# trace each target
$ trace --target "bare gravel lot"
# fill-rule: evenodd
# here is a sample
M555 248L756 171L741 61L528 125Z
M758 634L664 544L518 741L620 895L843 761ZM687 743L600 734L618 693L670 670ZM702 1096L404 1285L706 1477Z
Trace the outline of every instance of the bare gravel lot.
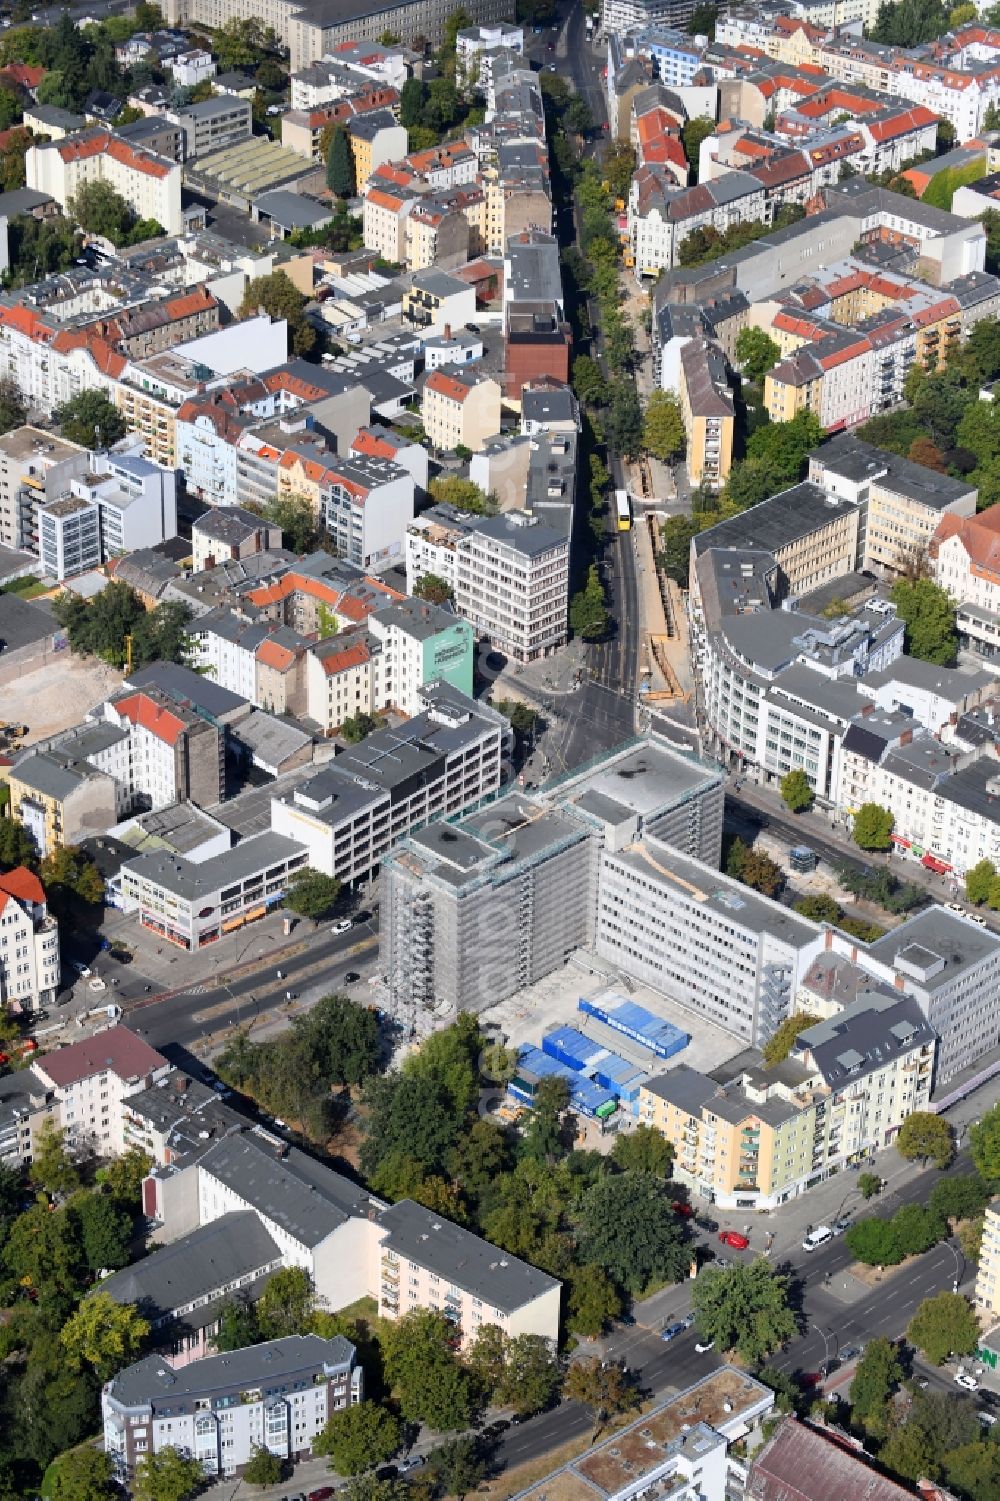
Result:
M96 660L76 658L67 650L42 668L25 674L15 682L0 688L0 718L8 722L26 724L30 730L22 744L28 745L79 723L93 707L117 688L122 683L122 672Z

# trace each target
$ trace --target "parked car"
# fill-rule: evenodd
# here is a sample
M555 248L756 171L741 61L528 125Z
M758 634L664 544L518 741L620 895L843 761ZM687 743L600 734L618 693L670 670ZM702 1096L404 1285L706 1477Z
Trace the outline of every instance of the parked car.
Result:
M691 1218L694 1213L692 1206L688 1203L684 1201L673 1201L672 1208L675 1214L684 1218Z
M81 961L71 960L71 967L83 978L89 978L91 975L91 969Z
M353 925L351 919L347 918L343 918L334 923L331 928L331 932L334 936L338 936L351 930Z
M665 1327L661 1332L660 1337L663 1342L668 1342L684 1332L686 1327L683 1321L679 1321Z
M400 1474L404 1474L422 1466L426 1463L424 1455L414 1455L402 1460L399 1464L398 1469Z
M719 1241L733 1249L744 1250L749 1247L750 1242L747 1236L734 1230L725 1229L718 1232Z
M715 1342L714 1338L704 1342L696 1342L695 1347L695 1351L700 1354L709 1352L714 1348Z
M356 913L352 922L356 925L370 921L372 917L372 912L363 909Z
M863 1350L857 1346L849 1345L840 1350L838 1357L841 1364L845 1364L859 1357Z
M713 1263L714 1268L724 1270L729 1268L732 1264L728 1257L716 1257Z
M343 978L345 983L354 983L361 979L360 973L353 971L347 971Z
M845 1216L832 1222L830 1228L835 1236L845 1233L850 1227L852 1223L852 1218Z
M985 917L978 913L970 912L966 914L971 921L982 927L988 927L988 923Z
M979 1383L976 1378L967 1372L959 1370L954 1377L954 1382L963 1389L972 1392L979 1391Z
M307 1495L307 1501L328 1501L328 1498L335 1494L335 1487L327 1486L323 1486L311 1491Z

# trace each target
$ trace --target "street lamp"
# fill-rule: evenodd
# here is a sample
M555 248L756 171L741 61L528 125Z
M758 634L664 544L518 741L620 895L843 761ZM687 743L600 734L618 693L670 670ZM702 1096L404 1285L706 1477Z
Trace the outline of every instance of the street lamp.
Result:
M954 1260L954 1269L955 1273L952 1285L952 1292L957 1293L964 1273L965 1267L964 1257L948 1239L941 1243L948 1249Z
M831 1361L830 1350L830 1343L833 1336L828 1335L819 1325L814 1324L810 1326L820 1334L824 1342L824 1354L823 1373L824 1377L828 1374Z

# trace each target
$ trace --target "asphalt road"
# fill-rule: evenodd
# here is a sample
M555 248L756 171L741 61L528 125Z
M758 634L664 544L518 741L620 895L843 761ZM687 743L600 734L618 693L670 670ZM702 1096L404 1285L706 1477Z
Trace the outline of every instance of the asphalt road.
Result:
M970 1292L976 1274L953 1241L941 1243L871 1292L848 1303L838 1296L837 1273L844 1273L854 1260L842 1237L811 1253L797 1251L781 1266L790 1273L800 1313L801 1335L772 1357L771 1364L792 1374L816 1375L822 1365L836 1362L838 1350L881 1336L892 1338L903 1335L920 1301L936 1292L951 1289L957 1277L961 1291ZM618 1329L603 1344L604 1357L623 1360L645 1391L665 1399L672 1391L682 1390L722 1364L715 1351L696 1353L697 1333L693 1328L665 1344L655 1331L638 1325ZM510 1466L532 1460L588 1431L590 1415L576 1404L566 1403L506 1433L496 1456ZM905 1203L925 1201L930 1179L922 1174L872 1204L871 1211L890 1215ZM967 1151L958 1153L953 1171L967 1171L971 1165ZM753 1254L725 1250L729 1260L752 1259ZM845 1176L845 1195L854 1182ZM682 1316L676 1311L669 1316L669 1323Z
M300 953L258 966L255 971L215 985L206 984L173 993L130 1001L123 996L127 1022L151 1044L170 1056L171 1049L189 1051L231 1025L236 1026L277 1011L290 989L294 995L322 983L360 1000L367 999L366 971L371 972L378 951L377 918L360 928L335 937L328 929L306 940ZM345 986L342 976L353 969L363 975L362 980ZM280 966L282 979L276 978Z

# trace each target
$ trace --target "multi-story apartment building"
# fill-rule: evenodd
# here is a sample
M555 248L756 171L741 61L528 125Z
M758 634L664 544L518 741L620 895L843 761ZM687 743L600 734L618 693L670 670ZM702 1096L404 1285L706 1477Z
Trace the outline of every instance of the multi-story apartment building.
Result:
M45 1054L32 1063L31 1071L44 1090L50 1091L57 1123L65 1132L67 1145L75 1156L115 1156L125 1152L124 1102L129 1096L151 1087L168 1076L173 1065L125 1026L115 1026Z
M683 347L680 358L678 390L687 443L686 461L691 482L718 490L724 485L731 469L735 428L734 398L728 382L728 370L724 356L719 348L703 339L693 339Z
M177 535L176 473L134 452L95 453L90 456L90 472L70 479L67 490L54 499L47 499L26 484L20 491L18 518L26 548L36 550L46 574L61 580L136 550L153 547Z
M432 819L460 814L494 797L500 786L502 757L506 753L509 729L503 717L440 680L419 690L416 699L426 707L398 729L388 728L371 733L362 743L347 750L290 795L272 800L272 828L300 844L308 853L308 866L347 882L369 877L400 838Z
M62 755L57 752L29 752L7 773L11 812L28 830L41 857L67 845L74 845L90 835L104 833L117 822L124 803L115 778L72 752ZM74 748L102 752L120 740L120 734L114 730L95 727L95 737Z
M422 600L407 598L375 611L367 619L368 634L376 648L376 660L381 657L380 671L384 704L390 704L399 712L411 717L422 711L421 691L427 684L442 681L471 699L473 695L474 661L474 635L469 623L451 612Z
M473 452L479 452L488 441L500 432L501 388L495 379L479 372L458 367L436 369L424 383L421 418L426 433L434 448L447 452L463 446Z
M966 526L975 527L976 488L969 484L860 441L852 435L837 434L810 456L808 478L828 491L865 508L864 543L859 565L862 569L890 579L927 556L935 556L934 539L961 534ZM964 598L956 573L956 587L939 577L956 599Z
M192 523L192 570L198 572L229 560L238 560L281 547L282 539L281 529L252 512L235 506L222 509L209 510Z
M649 27L673 27L685 28L694 11L692 0L602 0L600 29L606 36Z
M245 839L232 850L197 863L168 853L142 854L122 865L120 879L123 909L137 913L139 924L179 947L191 951L205 946L259 918L280 903L293 873L309 864L304 846L273 831Z
M66 493L72 478L85 475L90 467L90 453L84 448L36 427L22 426L0 437L0 545L13 549L34 551L38 549L38 507Z
M331 457L318 483L320 517L336 548L338 555L359 567L379 571L396 565L402 559L406 527L413 518L415 489L413 478L408 470L390 460L366 455ZM299 494L302 490L301 484L296 482L294 462L288 465L283 460L279 479Z
M59 929L55 918L48 914L45 890L37 876L23 866L0 874L0 1005L9 1007L13 1002L23 1013L39 1010L55 1002L60 980L60 954Z
M101 1391L105 1452L111 1457L120 1482L130 1480L140 1459L167 1449L179 1449L197 1459L206 1475L237 1476L260 1448L293 1463L309 1457L315 1437L334 1413L362 1400L362 1376L353 1345L340 1335L328 1340L311 1334L295 1335L204 1358L165 1373L161 1356L153 1354L119 1372Z
M649 835L629 848L605 849L601 856L596 934L596 952L626 973L664 992L697 1014L752 1044L763 1043L788 1015L802 975L826 943L826 932L818 925L724 877L714 867L681 856L669 845Z
M49 194L65 209L84 183L106 181L127 201L138 219L158 222L167 234L179 234L184 226L181 204L181 165L135 146L106 129L98 126L59 141L31 146L26 154L25 165L28 186Z
M1000 522L992 507L979 514L947 515L942 518L927 550L933 577L946 590L958 607L957 622L962 644L987 659L995 657L1000 649L1000 571L997 540Z
M99 1290L120 1305L133 1305L149 1323L157 1358L174 1370L214 1353L214 1338L219 1329L221 1312L230 1298L253 1299L260 1293L268 1277L283 1266L281 1251L255 1214L248 1211L210 1222L101 1281ZM158 1093L169 1092L172 1080Z
M367 1295L378 1300L381 1316L394 1319L419 1306L440 1310L457 1328L463 1341L470 1341L481 1325L493 1323L509 1334L533 1333L555 1343L558 1336L560 1288L558 1281L421 1206L404 1199L390 1207L354 1183L259 1128L232 1133L176 1164L154 1169L144 1184L144 1210L161 1223L168 1242L198 1227L252 1210L279 1249L284 1265L306 1268L324 1304L335 1311Z
M168 117L176 122L184 131L184 161L250 138L252 132L252 107L250 99L224 93L186 106L171 113Z
M479 637L486 639L522 663L545 656L565 642L567 634L569 568L569 538L529 512L512 511L482 520L469 532L458 551L455 585L456 608L472 625Z
M640 1086L639 1120L660 1130L674 1147L674 1174L700 1197L723 1208L771 1209L890 1144L908 1115L926 1108L933 1076L936 1036L915 999L897 993L873 991L831 1017L801 1032L788 1061L771 1069L751 1065L731 1078L724 1069L717 1079L682 1064Z
M913 916L870 946L863 955L864 966L881 979L913 996L939 1038L934 1081L938 1089L1000 1045L1000 1025L995 1002L1000 973L1000 936L936 904Z
M477 1010L535 981L564 963L573 949L592 944L595 935L600 841L616 846L646 829L656 829L686 853L717 862L721 843L722 795L719 775L677 752L658 736L649 737L637 747L614 751L592 768L565 781L550 795L517 793L453 826L437 823L405 840L387 864L384 877L381 940L382 968L394 999L401 1005L432 1004L436 999Z
M1000 1317L1000 1199L994 1199L986 1208L977 1272L975 1292L975 1303L988 1314Z

